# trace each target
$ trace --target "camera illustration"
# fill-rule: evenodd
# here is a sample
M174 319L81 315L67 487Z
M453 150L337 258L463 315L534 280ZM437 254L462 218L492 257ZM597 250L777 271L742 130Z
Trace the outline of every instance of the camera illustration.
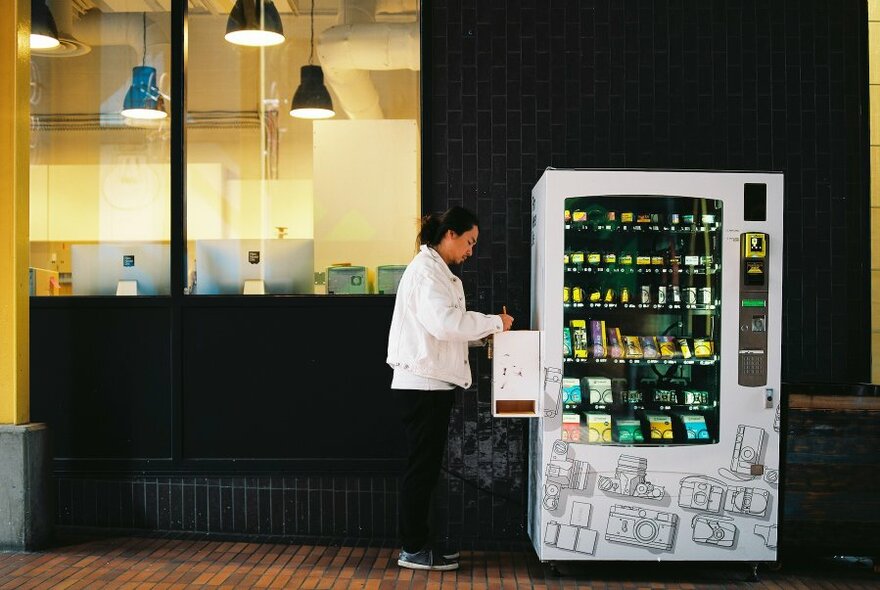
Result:
M754 525L754 533L764 539L764 543L766 547L775 549L777 546L777 539L778 529L777 525L763 526L765 525Z
M654 485L646 479L647 459L626 455L620 455L615 473L613 477L603 476L599 477L598 486L601 491L640 498L656 500L663 499L665 492L664 487Z
M614 505L611 509L605 536L607 541L670 551L674 545L678 522L678 518L676 514L622 505Z
M686 477L681 480L678 503L681 507L717 513L721 510L723 506L725 493L727 489L727 485L719 480L700 475Z
M732 519L725 517L719 517L700 515L695 515L692 521L692 540L697 543L722 547L732 547L735 543L737 532L737 527L733 524Z
M549 546L554 546L560 549L591 555L594 553L598 534L597 531L588 528L592 509L592 505L582 502L572 502L570 524L563 524L553 521L548 523L545 530L544 543Z
M586 489L590 467L588 463L568 458L569 444L561 440L556 440L553 445L550 460L545 470L546 479L542 504L548 510L555 510L559 504L559 496L563 489L574 489L581 490Z
M734 445L730 469L735 473L749 476L760 475L760 473L755 473L752 468L758 466L764 446L765 434L763 429L756 427L744 425L739 425Z
M769 468L764 471L763 477L764 481L773 486L777 485L779 481L779 471L776 469Z
M729 512L738 513L751 516L764 516L769 506L770 498L770 494L765 490L757 488L741 487L730 487L724 505L724 509Z
M562 372L559 368L547 367L544 372L544 387L545 407L544 414L545 418L553 418L557 416L562 402Z

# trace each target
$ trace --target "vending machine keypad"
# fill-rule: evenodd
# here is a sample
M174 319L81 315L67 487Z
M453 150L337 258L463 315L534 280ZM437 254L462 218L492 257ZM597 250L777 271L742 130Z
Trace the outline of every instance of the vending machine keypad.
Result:
M756 232L748 232L741 235L740 314L738 383L744 386L762 386L767 384L767 317L768 287L768 234Z

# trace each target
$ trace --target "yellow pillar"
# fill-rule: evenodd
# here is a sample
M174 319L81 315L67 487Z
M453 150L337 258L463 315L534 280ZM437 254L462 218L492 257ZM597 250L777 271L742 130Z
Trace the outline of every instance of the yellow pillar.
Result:
M0 91L0 424L23 424L29 422L29 298L28 291L29 229L28 201L29 197L29 62L30 4L28 0L10 0L0 12L0 79L3 87Z

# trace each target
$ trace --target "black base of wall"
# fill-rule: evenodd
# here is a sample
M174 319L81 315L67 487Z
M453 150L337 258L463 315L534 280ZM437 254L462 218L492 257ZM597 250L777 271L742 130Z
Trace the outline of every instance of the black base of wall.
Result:
M56 523L61 531L77 531L192 533L201 536L258 536L261 540L322 539L325 544L331 539L395 539L397 535L398 480L394 475L358 476L307 475L235 476L151 476L135 475L109 478L59 474L55 477L58 511ZM452 517L454 505L476 503L476 496L463 493L461 480L444 478L438 487L433 520L437 538L489 542L496 539L525 540L524 526L525 510L512 505L509 510L491 510L490 526L498 535L487 533L487 523L465 525Z
M177 475L115 477L111 479L70 476L57 476L58 525L67 526L222 534L325 537L392 537L396 532L397 494L397 478L386 476L360 477L284 475L214 477Z

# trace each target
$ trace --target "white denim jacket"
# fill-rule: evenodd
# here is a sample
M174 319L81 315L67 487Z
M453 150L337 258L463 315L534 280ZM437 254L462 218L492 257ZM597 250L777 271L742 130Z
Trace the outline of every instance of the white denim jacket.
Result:
M387 363L396 370L402 369L416 375L447 382L466 389L471 385L472 377L468 359L468 343L504 330L500 316L466 311L463 286L437 252L423 244L419 252L405 270L398 286L389 337Z

